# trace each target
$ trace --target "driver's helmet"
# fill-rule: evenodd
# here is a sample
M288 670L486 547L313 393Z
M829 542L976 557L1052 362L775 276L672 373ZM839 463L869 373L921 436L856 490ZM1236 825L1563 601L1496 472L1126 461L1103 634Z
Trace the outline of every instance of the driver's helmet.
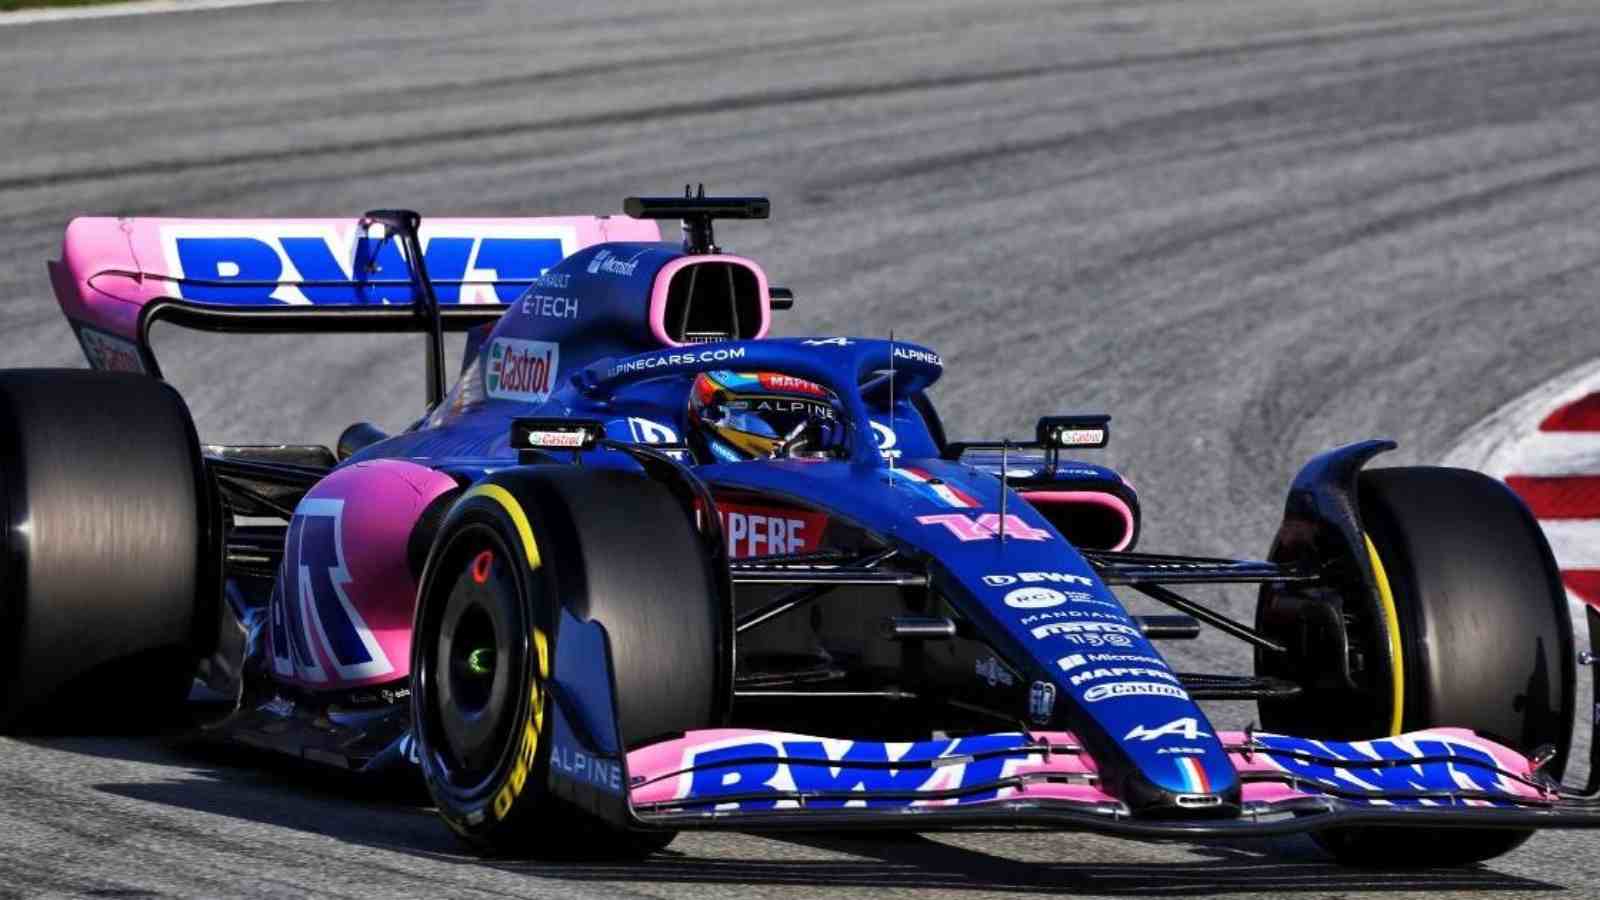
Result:
M781 456L814 457L828 452L825 445L838 422L837 402L832 392L812 382L789 375L767 372L712 371L697 375L688 400L689 441L695 453L708 461L732 462Z

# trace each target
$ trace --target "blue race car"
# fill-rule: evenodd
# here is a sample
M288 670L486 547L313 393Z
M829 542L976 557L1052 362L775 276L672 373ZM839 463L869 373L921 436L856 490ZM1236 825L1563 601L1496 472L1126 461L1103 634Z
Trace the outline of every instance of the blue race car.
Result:
M75 219L50 277L93 370L0 372L0 509L6 517L0 729L117 728L172 721L198 680L230 701L204 732L354 773L421 776L447 826L485 851L550 855L649 852L685 829L938 829L1015 824L1158 839L1308 833L1348 863L1460 864L1510 851L1538 828L1600 825L1600 785L1562 786L1573 730L1576 669L1568 605L1545 539L1519 500L1487 476L1444 468L1363 468L1389 441L1344 446L1310 460L1292 484L1282 525L1265 561L1136 552L1141 510L1133 487L1114 470L1075 458L1108 442L1107 415L1047 415L1024 440L950 441L930 394L945 368L936 350L912 342L839 336L769 338L772 315L796 302L757 265L715 246L715 220L767 218L766 199L702 195L627 200L627 217L429 220L395 209L352 220ZM427 409L399 435L352 424L336 446L202 444L180 395L163 381L148 334L158 321L220 331L425 333ZM1195 637L1204 624L1254 646L1253 674L1177 672L1155 643ZM1255 622L1238 622L1182 595L1185 585L1221 583L1259 589ZM1256 700L1262 727L1221 733L1201 709L1200 700ZM1118 585L1171 607L1171 615L1131 615L1113 591ZM465 331L465 364L448 384L443 340ZM660 241L661 219L682 221L683 242Z

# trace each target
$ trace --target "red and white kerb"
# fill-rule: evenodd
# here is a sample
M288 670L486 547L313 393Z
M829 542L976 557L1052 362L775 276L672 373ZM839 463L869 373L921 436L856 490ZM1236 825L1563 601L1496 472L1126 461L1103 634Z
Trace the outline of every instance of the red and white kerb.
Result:
M1560 405L1539 419L1536 434L1524 439L1514 462L1507 467L1504 481L1523 499L1540 523L1552 547L1569 595L1589 605L1600 606L1600 390Z

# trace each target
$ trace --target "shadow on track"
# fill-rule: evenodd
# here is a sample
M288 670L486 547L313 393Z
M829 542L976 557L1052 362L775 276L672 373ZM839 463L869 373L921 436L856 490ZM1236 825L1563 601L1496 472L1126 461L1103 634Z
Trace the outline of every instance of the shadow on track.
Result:
M587 883L603 882L932 889L1137 896L1186 896L1266 892L1277 894L1350 892L1560 890L1556 885L1497 873L1485 868L1395 872L1354 870L1332 865L1305 839L1186 844L1200 859L1175 863L1023 861L965 847L913 833L849 836L807 833L764 834L763 839L851 858L843 859L783 859L781 852L753 856L746 850L705 853L669 849L639 862L564 862L482 859L467 852L417 798L414 786L364 782L265 753L188 742L68 739L42 742L57 750L172 766L183 774L173 780L95 784L95 790L130 799L319 834L353 844L422 856L438 862L488 867L538 878ZM1023 844L1035 832L1013 832ZM687 848L694 839L682 839L674 846Z
M1272 855L1240 845L1195 845L1191 851L1208 859L1177 863L1069 863L1022 861L953 845L914 833L859 837L813 834L767 835L772 839L867 859L828 861L707 858L668 850L639 863L606 865L523 863L511 868L501 861L495 865L549 878L601 882L616 881L920 889L1110 896L1208 896L1231 893L1268 893L1280 896L1308 891L1328 895L1346 892L1556 890L1556 886L1481 869L1370 873L1329 864L1306 842L1303 861L1283 858L1281 847Z

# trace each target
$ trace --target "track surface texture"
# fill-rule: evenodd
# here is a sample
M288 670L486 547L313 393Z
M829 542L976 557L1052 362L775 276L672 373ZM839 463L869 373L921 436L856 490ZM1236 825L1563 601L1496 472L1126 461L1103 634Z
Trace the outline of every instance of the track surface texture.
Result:
M956 437L1027 435L1038 414L1102 408L1116 415L1110 460L1141 487L1148 549L1255 555L1267 548L1290 476L1306 456L1337 443L1383 434L1403 442L1386 463L1437 461L1478 418L1600 350L1594 301L1600 254L1600 4L1541 0L1173 0L805 2L535 5L462 2L301 4L0 29L0 367L83 364L49 293L43 267L73 214L346 215L389 204L452 215L617 211L625 193L665 192L703 178L715 192L769 192L776 220L720 228L724 244L759 259L800 297L776 333L895 334L940 348L949 370L936 395ZM373 896L980 897L1000 894L1318 896L1600 891L1600 837L1549 833L1488 866L1452 873L1361 873L1334 868L1307 842L1148 845L1084 835L687 836L646 864L543 865L472 860L425 809L248 759L157 740L0 740L0 894ZM419 410L420 339L222 338L160 332L157 347L210 439L327 441L360 417L396 426ZM1247 667L1243 646L1209 637L1169 648L1181 667ZM1217 725L1245 725L1252 706L1216 706ZM1252 594L1200 595L1248 617Z

